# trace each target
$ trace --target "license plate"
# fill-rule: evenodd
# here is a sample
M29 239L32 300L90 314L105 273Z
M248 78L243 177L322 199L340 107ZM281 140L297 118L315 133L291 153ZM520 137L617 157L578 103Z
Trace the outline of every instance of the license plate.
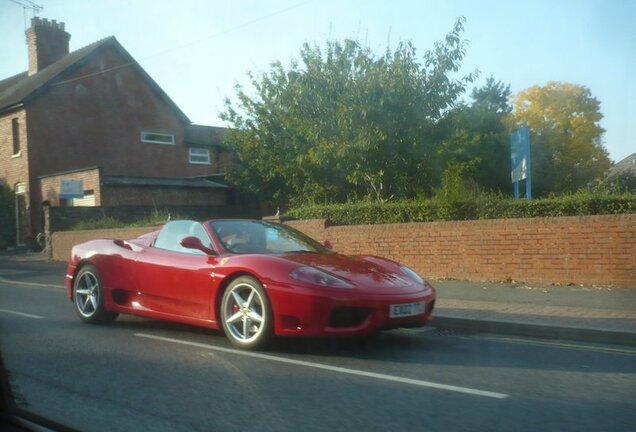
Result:
M425 310L425 301L420 301L422 302L403 304L394 304L390 305L390 317L392 318L413 316L417 315L424 314Z

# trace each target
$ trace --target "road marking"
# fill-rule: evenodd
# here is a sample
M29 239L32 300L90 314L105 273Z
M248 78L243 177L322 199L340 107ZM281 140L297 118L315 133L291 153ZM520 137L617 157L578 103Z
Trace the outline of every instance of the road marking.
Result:
M392 330L390 332L405 334L413 335L417 335L427 333L434 331L435 331L435 327L425 327L421 328L400 328Z
M460 336L463 339L472 339L476 338L488 341L510 343L521 345L525 345L567 349L615 354L621 354L625 355L636 356L636 350L632 350L628 348L616 348L588 345L571 343L544 341L492 336L493 337L483 336L466 337Z
M135 336L145 338L196 347L226 353L295 365L330 371L340 373L401 383L456 392L473 395L500 399L504 399L510 396L506 394L493 392L426 381L413 379L390 375L321 364L265 354L221 347L212 345L186 341L141 333L135 333Z
M49 290L54 290L56 291L60 289L65 289L66 287L61 285L43 284L44 283L27 282L11 280L0 277L0 283L7 284L11 284L24 286L36 288L45 288Z
M3 309L0 309L0 312L26 317L36 319L45 319L45 317L40 316L21 312Z

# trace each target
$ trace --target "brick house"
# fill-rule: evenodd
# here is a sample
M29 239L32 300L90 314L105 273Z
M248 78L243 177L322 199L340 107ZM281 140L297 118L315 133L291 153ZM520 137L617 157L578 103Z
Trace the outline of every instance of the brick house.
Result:
M26 32L28 51L28 71L0 81L0 181L15 190L18 216L18 239L22 242L42 231L42 204L55 206L182 205L224 204L231 189L211 179L223 173L230 159L221 142L225 128L194 125L180 109L131 56L114 37L106 38L69 53L70 34L66 32L64 23L34 17ZM68 199L60 194L63 181L73 180L84 196Z

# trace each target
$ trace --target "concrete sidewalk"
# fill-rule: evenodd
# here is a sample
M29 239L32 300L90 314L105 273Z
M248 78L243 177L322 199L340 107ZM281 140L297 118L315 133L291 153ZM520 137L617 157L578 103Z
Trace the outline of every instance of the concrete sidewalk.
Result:
M636 289L603 287L565 286L543 286L520 284L479 283L459 281L431 281L438 291L438 298L433 325L438 327L546 338L636 346Z
M636 346L636 288L589 287L581 286L544 286L519 283L503 284L444 280L430 281L439 292L432 325L436 327L544 338L571 340ZM18 280L35 283L63 286L66 263L48 261L43 254L24 254L20 255L0 255L0 278L6 280Z

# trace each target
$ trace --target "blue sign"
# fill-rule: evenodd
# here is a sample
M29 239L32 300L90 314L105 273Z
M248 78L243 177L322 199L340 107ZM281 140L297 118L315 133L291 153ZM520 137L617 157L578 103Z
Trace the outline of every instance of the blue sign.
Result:
M529 133L527 127L522 127L513 133L511 137L511 179L513 183L524 180L528 177L530 154L529 147Z
M526 198L531 200L531 168L530 147L529 130L526 125L513 132L511 139L511 180L514 185L515 197L519 198L519 181L526 180Z
M62 179L60 183L60 191L59 198L61 199L82 198L84 197L83 180Z

